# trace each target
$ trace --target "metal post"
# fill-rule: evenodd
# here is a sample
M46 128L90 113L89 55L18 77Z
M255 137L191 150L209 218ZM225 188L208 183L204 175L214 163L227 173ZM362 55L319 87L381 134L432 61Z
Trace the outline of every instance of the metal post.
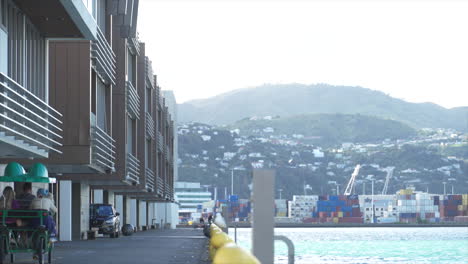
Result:
M454 193L454 185L452 183L452 196Z
M444 188L444 195L446 195L446 182L443 182Z
M234 171L232 168L231 173L231 195L234 195L234 189L233 191L234 182L233 184L234 175Z
M282 197L282 191L284 190L280 189L279 190L279 198L281 201Z
M234 233L235 243L237 243L237 222L235 222L234 225Z
M287 245L288 251L288 264L294 264L295 260L295 250L293 242L288 238L285 236L279 235L275 235L274 238L276 240L282 241Z
M254 207L253 211L252 234L252 251L261 263L274 263L274 193L275 171L271 170L253 170L253 187L252 198Z
M371 203L372 211L372 216L371 223L374 223L374 213L375 215L374 209L375 211L374 206L374 179L372 179L372 199Z
M337 190L337 195L339 195L339 184L336 184Z
M363 182L363 195L367 194L365 192L365 185L366 187L365 182Z

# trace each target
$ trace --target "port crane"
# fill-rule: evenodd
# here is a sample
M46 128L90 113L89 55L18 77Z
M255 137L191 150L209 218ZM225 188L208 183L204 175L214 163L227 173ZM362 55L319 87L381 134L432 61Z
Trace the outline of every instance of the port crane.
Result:
M385 170L387 173L385 182L384 187L382 191L382 195L386 195L387 194L388 186L389 182L393 175L393 170L394 172L395 167L387 167Z
M355 182L355 180L357 176L359 173L361 166L360 164L357 164L352 174L350 179L344 192L344 195L350 195L353 189Z

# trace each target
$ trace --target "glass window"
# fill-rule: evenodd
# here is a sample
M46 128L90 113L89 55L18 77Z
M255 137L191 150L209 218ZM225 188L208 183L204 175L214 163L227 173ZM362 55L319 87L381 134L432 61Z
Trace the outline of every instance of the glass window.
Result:
M128 115L127 118L127 138L126 142L127 148L127 153L132 153L133 155L133 121Z
M98 78L96 88L97 86L96 97L96 106L97 124L101 129L107 132L108 132L108 121L107 115L108 117L107 111L108 107L107 106L107 102L108 90L105 84Z
M136 75L135 77L135 57L128 49L127 54L127 80L132 83L134 87L136 86L135 79Z

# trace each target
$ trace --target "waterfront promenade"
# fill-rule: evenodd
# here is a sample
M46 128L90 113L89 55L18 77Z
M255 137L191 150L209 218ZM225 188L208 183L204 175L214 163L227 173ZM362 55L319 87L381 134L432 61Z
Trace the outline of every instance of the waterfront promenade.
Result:
M57 264L79 264L88 263L111 264L127 264L131 263L146 264L152 264L156 263L167 264L208 264L207 238L203 236L202 230L186 229L177 229L173 230L151 230L137 233L127 237L123 236L117 239L105 238L97 238L96 240L65 242L58 242L56 245L52 263ZM30 263L38 263L33 261L31 254L18 254L14 262L23 264Z

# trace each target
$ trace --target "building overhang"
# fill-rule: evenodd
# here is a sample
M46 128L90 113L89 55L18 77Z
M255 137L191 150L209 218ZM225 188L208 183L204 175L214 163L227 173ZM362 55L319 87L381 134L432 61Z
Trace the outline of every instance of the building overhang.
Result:
M97 38L97 23L84 4L82 0L43 0L39 1L35 0L15 0L16 5L29 17L32 22L45 37L52 38L83 38L95 41Z

